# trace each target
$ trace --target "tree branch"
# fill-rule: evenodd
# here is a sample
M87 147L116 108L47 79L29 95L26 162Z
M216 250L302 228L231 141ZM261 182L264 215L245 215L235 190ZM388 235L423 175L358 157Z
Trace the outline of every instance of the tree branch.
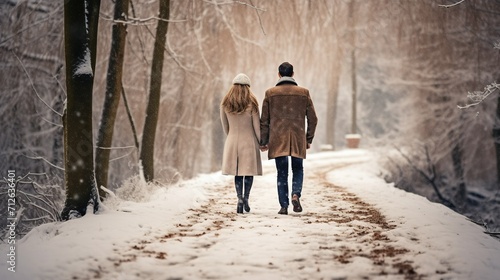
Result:
M494 82L484 87L483 91L478 91L470 92L469 91L467 97L474 103L470 103L463 106L458 105L457 107L460 109L465 109L479 105L481 103L493 93L497 90L500 89L500 85L495 82Z
M126 25L136 25L134 26L152 25L156 23L150 21L162 21L172 23L170 22L175 23L185 22L188 20L180 20L164 19L154 16L149 17L147 18L143 18L129 17L128 16L126 20L115 19L108 17L107 17L102 14L101 14L100 18L104 20L109 21L113 23L120 23Z
M49 161L43 157L39 156L32 157L30 156L25 155L25 157L26 157L30 159L38 160L42 160L51 166L59 170L64 171L65 169L54 164Z
M125 107L127 114L131 127L133 134L135 146L138 151L139 149L139 143L137 134L134 120L129 106L127 97L124 90L123 83L122 81L121 86L121 91Z
M39 99L53 112L61 117L63 116L62 114L58 112L45 102L41 97L37 91L32 80L23 63L17 55L13 52L12 52L13 54L19 62L21 66L28 78L31 86L38 98Z
M446 5L438 5L439 7L450 8L458 5L464 2L465 2L465 0L461 0L457 2L452 4Z
M436 182L436 177L437 179L435 166L432 162L427 146L425 146L425 151L427 163L429 166L429 171L430 175L423 170L416 166L407 155L402 152L398 147L394 148L400 153L402 157L406 159L410 166L426 180L433 188L435 192L438 197L443 203L445 205L450 208L454 209L455 207L454 203L444 197L440 192Z

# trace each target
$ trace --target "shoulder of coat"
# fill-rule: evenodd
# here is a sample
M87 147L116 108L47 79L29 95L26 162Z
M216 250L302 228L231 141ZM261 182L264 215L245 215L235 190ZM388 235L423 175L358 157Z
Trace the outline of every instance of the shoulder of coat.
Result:
M306 88L299 86L291 84L283 84L285 85L281 85L273 87L266 91L266 97L276 95L280 95L286 92L286 93L294 95L298 95L309 96L309 90Z

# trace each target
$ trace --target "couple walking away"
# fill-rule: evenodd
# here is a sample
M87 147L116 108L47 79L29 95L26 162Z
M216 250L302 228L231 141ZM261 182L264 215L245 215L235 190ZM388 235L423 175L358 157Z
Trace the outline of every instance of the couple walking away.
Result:
M275 159L277 174L277 186L279 203L281 207L278 214L288 215L289 197L288 174L290 156L293 176L292 181L291 201L295 212L302 212L302 207L300 203L303 181L303 161L306 157L306 149L309 149L314 137L317 121L317 117L308 89L298 86L294 78L293 66L289 63L284 61L278 68L279 79L276 85L266 91L262 107L262 114L259 118L259 106L256 98L250 89L250 79L244 74L238 74L233 80L233 85L221 102L220 115L224 131L227 136L224 148L222 166L222 174L235 176L234 181L238 199L237 208L237 213L250 212L249 197L253 182L253 176L262 174L262 164L259 150L268 152L269 159Z

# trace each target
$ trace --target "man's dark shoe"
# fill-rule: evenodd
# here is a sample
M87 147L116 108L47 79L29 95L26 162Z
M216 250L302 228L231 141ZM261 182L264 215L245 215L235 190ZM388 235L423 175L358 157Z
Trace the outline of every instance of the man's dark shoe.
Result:
M302 212L302 208L300 203L300 199L299 199L298 195L294 194L292 197L293 211L296 212Z
M283 207L282 207L278 213L278 214L287 215L288 213L288 212L287 208Z

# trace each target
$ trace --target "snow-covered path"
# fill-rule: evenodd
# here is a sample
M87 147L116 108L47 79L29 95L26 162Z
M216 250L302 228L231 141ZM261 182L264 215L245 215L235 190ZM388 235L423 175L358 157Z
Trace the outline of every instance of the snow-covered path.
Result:
M243 215L235 213L236 201L234 188L230 176L225 184L216 186L207 193L208 202L200 207L189 209L183 222L176 223L174 229L159 235L147 237L129 246L128 250L122 252L119 257L110 259L112 266L101 263L102 269L94 275L106 279L344 279L352 276L374 278L394 275L418 278L406 248L396 246L383 232L395 228L373 207L363 202L355 195L326 181L326 174L337 167L348 165L350 161L343 161L337 164L320 160L306 162L302 203L305 211L296 214L290 209L288 216L278 215L279 205L276 197L275 168L271 165L266 165L265 176L255 178L251 196L251 212ZM349 159L354 162L366 159L362 157Z
M6 262L0 262L0 279L109 279L113 280L164 279L500 279L500 242L483 233L482 228L443 206L395 188L378 177L378 169L371 153L363 150L352 150L311 155L305 162L305 179L301 202L305 211L296 214L289 208L289 216L278 215L279 206L277 199L274 161L264 161L264 176L255 178L250 201L251 213L236 214L236 197L231 177L217 173L204 175L172 186L150 189L146 186L134 185L133 198L145 197L143 203L108 199L107 209L97 215L87 215L80 219L43 225L36 228L16 244L16 273L8 271ZM5 256L9 250L2 244L0 253Z

